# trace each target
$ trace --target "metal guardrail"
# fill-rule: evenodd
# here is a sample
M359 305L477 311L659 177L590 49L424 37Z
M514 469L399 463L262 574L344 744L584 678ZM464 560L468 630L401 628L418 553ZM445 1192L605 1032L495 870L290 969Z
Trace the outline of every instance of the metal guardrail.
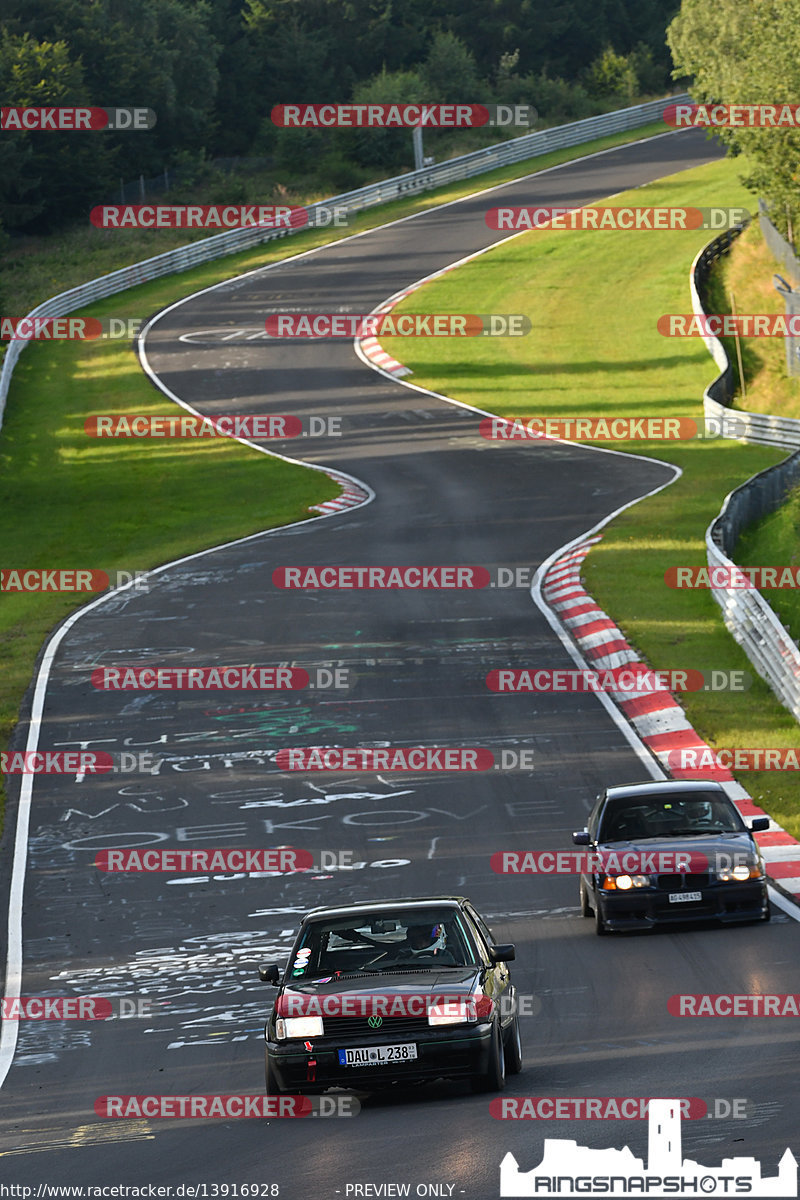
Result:
M712 594L722 611L724 623L760 675L795 718L800 722L800 651L770 605L756 588L713 587L714 573L709 574ZM800 451L754 476L727 495L718 516L711 524L705 534L707 561L711 572L718 566L728 572L736 566L730 556L743 529L780 507L792 487L800 480ZM704 391L704 416L716 422L722 435L751 443L790 448L800 447L800 421L731 409L734 371L719 338L708 336L703 339L721 373ZM710 269L743 230L745 225L730 230L713 240L695 257L689 277L694 314L704 314L701 294Z
M704 335L703 340L720 373L705 390L703 396L704 416L713 429L720 430L721 436L778 448L800 448L800 420L730 408L734 390L732 365L722 344L716 336ZM747 226L743 224L721 234L700 251L693 262L690 272L690 288L693 314L704 315L703 290L712 266L729 248L733 241Z
M770 686L778 698L800 722L800 651L775 612L756 588L714 588L711 592L722 611L724 623L737 642L742 646L757 672ZM706 532L707 560L710 568L719 567L729 569L734 565L726 551L731 551L743 529L780 507L790 491L800 480L800 451L781 463L760 472L728 495L718 516Z
M421 170L400 175L309 205L309 227L324 223L325 211L335 206L352 213L445 184L461 180L561 148L571 147L613 133L637 128L659 118L668 105L688 102L688 94L672 96L521 136ZM63 316L95 301L164 275L185 271L201 263L213 260L298 231L294 229L268 230L257 226L224 232L126 267L52 297L30 311L26 317ZM0 425L14 368L27 341L11 341L0 371Z

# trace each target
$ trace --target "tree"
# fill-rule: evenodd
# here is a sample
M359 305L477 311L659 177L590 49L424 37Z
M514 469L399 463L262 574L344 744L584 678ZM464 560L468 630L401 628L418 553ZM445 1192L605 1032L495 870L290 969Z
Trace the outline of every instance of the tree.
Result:
M794 105L800 92L800 65L797 58L797 31L800 24L800 0L758 0L684 0L681 10L666 31L675 66L674 77L693 76L692 95L698 103L745 104L784 103ZM751 166L742 182L764 198L771 207L773 221L785 233L789 216L797 228L800 221L800 132L794 128L761 128L733 127L719 129L716 136L736 154L745 153Z
M8 130L2 136L4 170L0 187L0 220L8 230L45 231L86 210L101 200L114 175L114 152L100 132L83 131L65 132ZM65 43L38 42L29 36L4 33L0 41L0 94L10 107L26 107L69 105L85 105L89 102L81 65L73 60Z

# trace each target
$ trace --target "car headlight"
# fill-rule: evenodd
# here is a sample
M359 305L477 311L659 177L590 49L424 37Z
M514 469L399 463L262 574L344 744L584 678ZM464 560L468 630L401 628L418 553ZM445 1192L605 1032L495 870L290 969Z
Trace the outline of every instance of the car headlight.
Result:
M640 874L634 875L623 874L615 876L611 875L604 876L601 886L604 890L619 890L626 891L635 888L647 887L651 885L651 881L649 876Z
M491 998L485 995L463 999L455 999L436 1002L428 1006L428 1024L433 1027L490 1020L494 1008L494 1004Z
M276 1035L279 1041L291 1038L306 1038L319 1037L324 1035L323 1017L319 1016L302 1016L298 1017L279 1018L276 1021Z
M728 869L721 869L716 872L718 879L723 882L730 882L737 881L741 882L748 881L752 879L764 879L764 872L762 866L759 864L748 865L740 864Z

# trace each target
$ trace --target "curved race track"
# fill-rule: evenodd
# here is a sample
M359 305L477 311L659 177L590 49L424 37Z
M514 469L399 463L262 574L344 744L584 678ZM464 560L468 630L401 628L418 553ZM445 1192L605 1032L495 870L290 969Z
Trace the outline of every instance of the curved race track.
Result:
M795 1038L790 1021L675 1021L665 1008L672 992L793 992L800 928L777 912L771 925L599 940L578 913L574 878L503 878L489 871L492 850L566 847L601 785L647 778L649 766L593 696L495 697L483 685L487 670L512 663L570 667L571 661L525 588L446 592L288 592L271 585L274 568L294 564L445 563L534 567L616 508L668 482L673 473L662 464L569 446L483 442L475 414L394 383L365 367L345 342L220 342L220 331L261 328L267 310L368 312L390 294L501 237L486 228L482 214L491 203L580 205L717 157L699 132L633 143L361 235L199 294L164 313L147 332L146 357L166 390L201 411L341 416L343 437L303 442L303 458L349 472L375 490L375 500L359 509L208 552L153 576L151 592L98 603L68 630L56 651L44 708L42 743L157 750L164 760L154 776L36 780L25 891L23 992L139 996L154 1002L149 1020L24 1023L2 1094L0 1181L26 1184L275 1183L288 1200L402 1193L351 1188L356 1185L443 1184L438 1194L485 1200L499 1195L499 1160L511 1149L525 1170L539 1162L544 1135L647 1153L645 1122L504 1122L489 1117L489 1099L446 1085L368 1102L355 1120L101 1122L92 1105L104 1093L258 1093L263 1087L262 1027L272 992L257 981L255 964L284 955L299 913L318 903L463 890L490 919L498 939L517 943L517 988L536 997L537 1016L523 1018L524 1073L509 1081L508 1095L747 1097L748 1119L683 1125L684 1148L712 1166L728 1154L757 1156L769 1174L795 1135ZM282 746L332 743L460 744L534 750L535 771L457 775L320 777L280 774L268 754ZM94 852L103 846L271 846L353 850L361 868L317 877L114 876L93 868ZM350 690L280 695L98 692L88 682L93 666L123 661L181 666L260 662L347 667L355 676ZM298 456L297 442L277 447Z

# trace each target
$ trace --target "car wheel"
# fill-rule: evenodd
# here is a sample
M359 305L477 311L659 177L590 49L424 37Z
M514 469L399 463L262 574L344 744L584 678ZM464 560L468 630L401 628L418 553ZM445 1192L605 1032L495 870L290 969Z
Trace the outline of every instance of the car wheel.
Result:
M587 918L591 917L594 914L590 904L584 881L581 878L580 885L580 907L582 917Z
M603 936L608 932L602 916L599 899L595 898L594 916L595 918L595 931L598 936Z
M473 1091L480 1092L498 1092L504 1090L505 1084L505 1059L502 1035L500 1029L499 1022L495 1022L489 1056L489 1061L486 1073L471 1080Z
M283 1094L283 1089L280 1087L269 1059L269 1054L265 1050L265 1091L268 1096L277 1096Z
M507 1037L507 1043L504 1047L505 1070L507 1074L518 1074L521 1070L523 1064L518 1012L510 1024Z
M771 920L771 906L768 904L765 912L761 919L766 922Z

